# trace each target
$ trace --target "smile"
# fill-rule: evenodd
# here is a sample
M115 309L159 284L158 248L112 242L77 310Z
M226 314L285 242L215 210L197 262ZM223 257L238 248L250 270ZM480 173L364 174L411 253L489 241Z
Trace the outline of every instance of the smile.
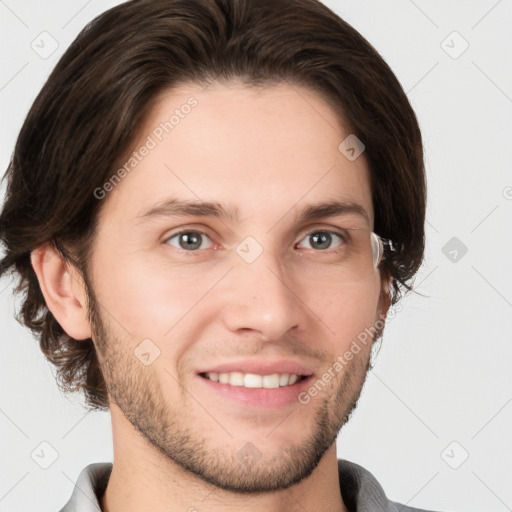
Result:
M206 372L199 375L212 381L237 387L274 389L276 388L290 386L306 378L307 377L295 374L281 374L261 375L249 373L235 372L224 373L212 372Z

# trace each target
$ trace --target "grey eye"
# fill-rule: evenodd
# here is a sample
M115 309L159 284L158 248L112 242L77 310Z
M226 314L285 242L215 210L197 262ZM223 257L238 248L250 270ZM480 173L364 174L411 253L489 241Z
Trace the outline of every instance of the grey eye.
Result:
M306 248L323 250L332 248L331 246L336 237L337 239L343 240L342 236L336 233L329 231L315 231L308 234L304 240L306 241L310 241L309 247Z
M193 251L197 249L204 249L209 247L204 247L204 240L205 238L209 240L209 238L206 234L199 231L193 231L184 231L177 233L173 235L167 239L167 243L177 248L189 251ZM178 245L177 245L171 241L176 240Z

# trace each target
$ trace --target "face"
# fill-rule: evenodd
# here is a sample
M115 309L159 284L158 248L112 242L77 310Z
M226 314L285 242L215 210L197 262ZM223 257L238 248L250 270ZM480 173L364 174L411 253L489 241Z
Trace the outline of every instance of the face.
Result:
M311 474L356 405L368 368L371 343L360 343L350 359L344 356L361 333L375 325L384 312L381 277L372 268L364 273L353 263L362 261L343 234L354 232L354 239L367 240L374 223L368 170L363 156L350 162L337 147L351 133L324 101L308 89L279 84L260 90L239 84L214 84L203 90L198 86L183 86L161 96L133 148L139 153L105 196L89 267L93 334L110 397L113 420L120 415L149 442L157 457L180 467L221 488L247 493L288 487ZM301 218L304 208L336 201L352 205L337 211Z

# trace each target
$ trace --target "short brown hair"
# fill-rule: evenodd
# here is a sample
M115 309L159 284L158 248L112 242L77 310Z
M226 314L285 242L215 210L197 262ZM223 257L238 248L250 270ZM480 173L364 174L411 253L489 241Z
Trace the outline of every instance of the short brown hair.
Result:
M16 291L24 296L17 318L34 332L46 357L57 367L60 388L66 391L84 389L87 404L94 409L108 409L106 388L92 341L69 338L47 307L29 258L32 250L50 241L86 275L89 252L101 204L93 191L106 182L129 148L159 94L179 84L238 80L250 86L283 82L305 86L322 96L347 119L351 130L365 145L365 157L369 167L376 233L394 241L399 249L394 258L382 261L381 271L393 277L392 304L398 302L402 291L411 291L410 282L423 261L426 196L422 141L417 119L399 82L375 49L353 28L317 0L132 0L110 9L89 23L65 52L35 100L20 131L6 175L8 181L6 199L0 218L0 237L6 252L0 263L0 277L10 270L18 275Z

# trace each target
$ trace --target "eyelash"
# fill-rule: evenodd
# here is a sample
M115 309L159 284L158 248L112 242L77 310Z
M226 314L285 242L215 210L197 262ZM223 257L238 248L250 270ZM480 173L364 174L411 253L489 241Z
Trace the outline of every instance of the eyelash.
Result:
M301 242L313 234L318 233L327 233L341 238L344 243L347 243L349 239L347 235L336 231L325 229L318 229L307 232L306 234L301 240ZM211 240L208 234L200 230L194 229L185 229L172 234L164 239L163 242L167 244L173 238L183 234L193 233L198 234L205 236ZM338 249L332 250L327 249L323 250L308 249L316 252L328 254L335 254L343 248ZM174 248L179 250L185 253L195 253L200 252L206 249L198 249L189 251L173 246Z

